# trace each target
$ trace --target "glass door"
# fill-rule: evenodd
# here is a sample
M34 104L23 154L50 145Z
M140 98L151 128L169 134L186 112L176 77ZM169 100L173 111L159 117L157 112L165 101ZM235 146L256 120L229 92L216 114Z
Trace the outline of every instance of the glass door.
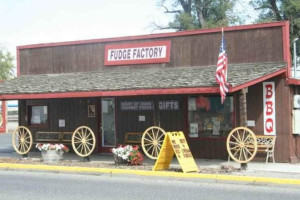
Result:
M115 99L113 98L103 98L101 101L101 110L102 138L102 148L109 147L115 147L116 145L116 138L115 119Z

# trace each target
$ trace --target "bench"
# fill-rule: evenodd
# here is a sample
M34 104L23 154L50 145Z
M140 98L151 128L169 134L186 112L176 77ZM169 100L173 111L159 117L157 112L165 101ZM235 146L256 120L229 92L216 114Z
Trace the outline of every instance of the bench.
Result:
M124 143L126 144L130 144L141 145L141 142L143 133L139 132L126 132L125 135Z
M257 146L257 152L262 152L260 153L266 152L266 163L268 163L269 158L272 158L273 162L274 163L275 163L274 156L274 150L275 146L276 136L262 135L254 135L256 136ZM248 146L253 148L254 150L254 145L248 145ZM230 160L230 156L228 156L228 163ZM248 142L253 144L253 142L250 141Z
M42 143L46 142L53 143L70 143L72 142L72 138L73 132L36 132L35 137L35 142L38 143Z
M257 145L257 152L265 152L267 153L266 158L266 163L268 163L269 158L272 158L273 162L274 163L275 163L274 156L274 150L275 146L276 136L260 135L256 135Z

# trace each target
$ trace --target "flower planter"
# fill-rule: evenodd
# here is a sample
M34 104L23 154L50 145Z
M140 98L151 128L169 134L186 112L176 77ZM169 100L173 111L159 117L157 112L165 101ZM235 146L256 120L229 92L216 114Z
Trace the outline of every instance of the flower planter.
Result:
M122 157L117 157L119 156L114 155L114 161L116 165L123 165L128 164L128 161L123 159Z
M63 159L63 153L65 153L61 150L45 150L41 151L42 153L42 158L43 162L50 163L56 163Z

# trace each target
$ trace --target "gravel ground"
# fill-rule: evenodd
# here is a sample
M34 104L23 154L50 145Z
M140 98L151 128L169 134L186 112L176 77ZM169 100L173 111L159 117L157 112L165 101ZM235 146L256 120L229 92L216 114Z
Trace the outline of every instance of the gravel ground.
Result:
M144 164L136 166L133 166L125 164L121 165L117 165L112 162L111 163L107 162L96 161L86 162L78 161L62 160L56 163L46 163L41 160L43 159L33 158L24 158L20 159L14 158L0 158L0 163L10 163L23 164L44 165L65 166L83 167L102 168L126 169L139 170L147 170L151 171L153 166L153 165ZM240 169L235 168L231 166L222 166L222 167L215 169L217 168L199 168L199 171L196 173L211 174L230 174L236 172L240 172ZM168 171L182 172L181 168L179 166L177 167L172 167L174 166L170 167Z

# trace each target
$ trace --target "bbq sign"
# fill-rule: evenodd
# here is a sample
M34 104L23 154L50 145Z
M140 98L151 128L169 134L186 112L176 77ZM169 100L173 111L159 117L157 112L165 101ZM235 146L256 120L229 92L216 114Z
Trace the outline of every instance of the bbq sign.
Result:
M263 94L264 120L264 135L276 135L276 131L275 112L275 86L274 82L263 82Z
M105 47L105 56L104 65L122 65L134 64L157 63L165 63L170 61L170 47L171 41L158 41L156 42L135 43L129 44L107 45Z

